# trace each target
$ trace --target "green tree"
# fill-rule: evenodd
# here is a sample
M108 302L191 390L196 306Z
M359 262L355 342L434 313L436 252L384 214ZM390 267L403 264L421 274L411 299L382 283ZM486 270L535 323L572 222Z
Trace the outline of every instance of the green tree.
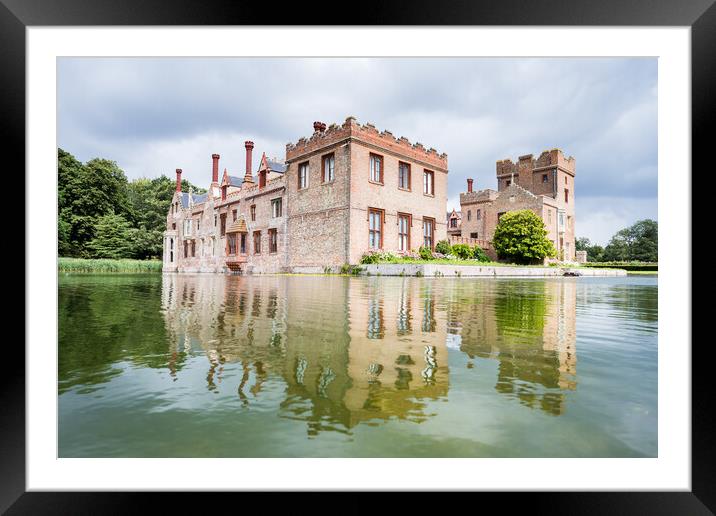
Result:
M175 182L164 176L152 179L141 178L128 182L124 172L114 161L97 158L83 164L72 155L60 148L58 152L58 251L61 256L88 257L99 257L114 254L139 258L157 257L161 255L162 235L166 225L166 218L175 190ZM108 246L119 230L112 233L105 227L108 219L101 222L101 218L109 215L120 216L132 231L126 233L129 242L120 244L115 254ZM198 194L205 193L204 189L198 188L183 179L182 191L191 190ZM96 233L99 227L106 231L102 236Z
M604 250L602 246L596 244L592 244L589 238L582 237L576 239L575 245L576 251L587 251L587 260L593 262L603 261Z
M122 215L108 214L98 218L95 224L94 232L95 236L86 247L91 251L93 257L114 259L129 258L133 257L134 245L133 233L134 231L129 222Z
M623 229L616 233L605 248L603 256L604 261L639 261L658 262L658 222L650 219L644 219L637 222L631 226Z
M575 246L575 250L578 251L588 251L588 249L591 245L589 238L581 237L576 239Z
M495 230L492 243L499 257L517 263L525 264L530 263L539 263L547 257L555 256L556 252L552 243L547 237L547 231L541 218L530 210L517 210L505 213L500 219Z

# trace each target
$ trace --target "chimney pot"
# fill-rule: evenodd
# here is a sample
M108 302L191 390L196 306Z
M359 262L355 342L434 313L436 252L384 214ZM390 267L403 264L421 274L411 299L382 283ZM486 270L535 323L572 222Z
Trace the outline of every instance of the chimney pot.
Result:
M314 132L324 132L326 129L326 125L325 123L318 121L314 121L313 126Z
M246 170L245 175L244 182L253 183L252 172L252 150L254 147L254 143L251 141L245 141L246 157Z
M473 190L473 180L472 178L468 178L467 181L467 190L468 192L472 192Z
M218 154L212 154L212 183L218 183L218 175L219 163L220 155Z
M176 192L181 192L181 179L182 169L176 169Z

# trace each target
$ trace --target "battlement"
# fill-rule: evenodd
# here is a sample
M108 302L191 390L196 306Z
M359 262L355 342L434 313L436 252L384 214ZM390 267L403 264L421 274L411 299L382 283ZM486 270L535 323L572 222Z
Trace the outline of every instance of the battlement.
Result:
M413 144L404 136L397 138L388 130L379 131L372 123L359 124L355 117L349 116L342 125L332 124L325 129L325 124L314 123L314 132L310 138L300 138L297 143L287 143L286 148L286 162L292 161L317 150L334 144L345 139L352 139L384 149L417 161L424 162L438 169L447 171L447 153L440 154L433 148L426 149L422 143L418 142Z
M575 174L575 158L571 156L566 157L561 149L556 148L543 151L537 159L534 159L533 154L524 155L519 157L516 163L509 159L500 160L496 162L496 176L516 174L514 175L519 175L520 171L526 171L544 168L553 166L557 166L569 172L573 175Z
M464 192L460 193L460 205L469 204L481 202L486 202L495 200L498 196L498 192L494 190L490 189L484 189L478 191L468 192Z

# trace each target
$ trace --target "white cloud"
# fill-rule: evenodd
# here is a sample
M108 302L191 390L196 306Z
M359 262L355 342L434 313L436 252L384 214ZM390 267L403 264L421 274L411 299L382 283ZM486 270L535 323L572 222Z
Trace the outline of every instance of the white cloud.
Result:
M474 177L476 189L495 188L495 161L557 147L577 159L576 195L577 225L596 234L581 234L597 240L620 229L621 220L656 213L657 161L656 58L493 59L455 58L348 59L212 58L63 58L58 61L58 144L84 161L98 156L116 160L129 177L172 175L175 168L182 168L188 180L204 186L210 173L212 152L222 154L221 167L239 175L244 169L244 139L255 141L254 165L263 151L282 158L286 143L311 134L313 120L340 124L350 115L449 155L449 209L458 205L458 193L465 190L465 178ZM615 207L608 214L602 206L586 199L607 197Z

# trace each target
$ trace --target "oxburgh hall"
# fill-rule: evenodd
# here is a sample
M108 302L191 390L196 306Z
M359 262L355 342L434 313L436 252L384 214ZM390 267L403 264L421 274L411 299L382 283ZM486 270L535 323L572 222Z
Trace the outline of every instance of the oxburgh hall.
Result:
M448 164L446 154L377 129L372 124L360 124L351 116L341 125L314 122L312 136L287 145L284 162L262 156L254 174L252 141L245 142L246 158L244 174L219 173L219 154L212 154L211 184L204 195L181 191L181 169L176 170L176 190L167 218L167 229L164 234L163 270L169 272L323 272L326 268L359 263L361 256L369 250L384 250L403 255L424 246L434 248L437 241L445 239L478 243L491 253L490 238L500 216L510 210L531 209L543 218L562 260L574 259L574 158L565 158L558 149L543 153L537 160L522 156L516 165L508 160L497 162L498 190L473 191L472 180L468 180L468 191L460 196L461 210L446 217Z

